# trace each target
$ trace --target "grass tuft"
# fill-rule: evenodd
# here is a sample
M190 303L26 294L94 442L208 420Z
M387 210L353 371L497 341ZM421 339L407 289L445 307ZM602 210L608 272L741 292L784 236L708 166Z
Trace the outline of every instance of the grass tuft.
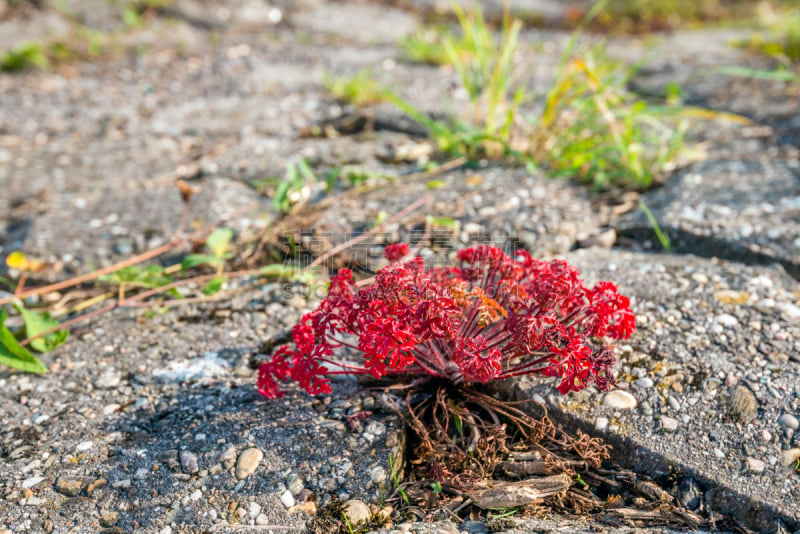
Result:
M384 91L381 85L371 77L368 71L363 70L352 76L333 77L328 74L324 76L323 83L324 87L336 98L341 101L358 106L363 106L380 102L384 99Z
M785 65L800 64L800 8L797 7L780 11L774 11L765 6L761 17L765 24L765 28L761 31L752 33L747 39L734 43L738 46L760 54L778 59Z
M652 105L628 91L625 86L635 71L607 57L601 47L575 52L574 46L581 29L576 30L564 54L556 76L548 92L538 99L517 81L518 75L514 59L519 53L522 22L512 19L507 9L497 36L490 28L477 6L467 13L459 4L451 3L460 28L459 36L436 29L424 31L404 42L405 57L440 63L445 57L457 72L462 86L469 96L472 112L468 120L434 120L394 93L387 92L386 98L428 129L439 150L448 155L479 159L511 160L531 166L543 166L553 175L570 177L591 184L598 189L621 187L643 190L650 187L676 166L687 150L683 140L688 127L674 87L663 106ZM605 4L599 2L587 15L584 23L603 10ZM540 102L536 112L521 112L521 107L532 102Z

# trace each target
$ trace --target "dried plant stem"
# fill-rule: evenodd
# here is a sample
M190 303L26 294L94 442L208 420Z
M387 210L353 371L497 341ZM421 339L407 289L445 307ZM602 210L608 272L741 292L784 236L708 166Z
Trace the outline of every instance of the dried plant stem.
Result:
M336 246L310 263L308 267L311 268L319 265L333 256L359 243L368 239L381 230L385 225L396 222L419 208L429 200L427 196L419 199L382 223L371 229L367 232L340 245Z
M37 296L64 289L97 279L98 277L118 271L123 268L138 264L161 255L177 247L187 241L191 241L199 238L209 231L209 229L204 229L186 238L177 238L165 244L104 268L82 275L48 285L30 289L16 294L12 297L0 299L0 306L7 304L15 298L20 299L24 299L33 296ZM217 226L216 222L213 226Z
M154 307L173 306L183 304L209 302L218 300L222 297L201 297L185 299L172 299L143 303L147 298L181 286L206 282L223 275L226 279L254 276L269 276L258 269L247 269L236 271L201 275L173 282L169 284L148 290L126 298L121 288L116 302L71 319L20 342L24 346L37 339L121 307ZM38 295L74 286L131 265L137 264L159 255L178 246L184 240L176 239L171 242L119 263L76 278L30 290L16 297L21 298L33 295ZM423 197L388 219L384 223L364 234L335 247L312 262L307 268L313 268L336 254L353 246L379 231L383 225L398 221L428 201L427 197ZM187 239L203 235L208 232L207 228L194 234ZM0 300L0 305L10 301L11 299ZM98 299L94 297L90 301L95 304ZM75 308L86 306L82 303Z

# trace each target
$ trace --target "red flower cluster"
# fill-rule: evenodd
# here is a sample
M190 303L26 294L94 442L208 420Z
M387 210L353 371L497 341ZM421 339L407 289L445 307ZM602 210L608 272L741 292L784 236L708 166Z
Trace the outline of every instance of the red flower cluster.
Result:
M331 392L328 376L338 374L370 374L375 377L433 377L457 384L489 381L528 374L560 377L559 392L579 391L593 380L602 390L614 383L609 367L615 362L609 345L589 342L604 337L628 339L635 326L628 298L619 294L615 285L604 281L591 288L584 287L577 270L562 260L544 261L534 259L525 251L518 251L514 260L495 247L479 246L458 251L459 266L427 268L419 256L402 263L409 251L407 244L387 246L386 257L393 263L377 272L373 283L357 289L349 269L342 269L331 281L328 297L293 329L294 350L285 345L259 369L258 385L262 394L271 399L283 396L277 382L293 380L312 395ZM349 350L364 354L362 363L333 360L336 349Z

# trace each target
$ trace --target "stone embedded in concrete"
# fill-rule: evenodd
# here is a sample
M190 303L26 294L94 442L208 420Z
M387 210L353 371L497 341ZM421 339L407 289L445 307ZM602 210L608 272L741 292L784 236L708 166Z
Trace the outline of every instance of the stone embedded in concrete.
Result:
M660 426L660 431L667 433L674 433L678 429L679 421L674 418L666 416L661 416L659 420Z
M755 396L747 387L740 385L736 385L733 389L731 397L731 403L734 414L743 422L747 423L755 419L758 414L758 402Z
M235 475L238 480L243 480L247 478L255 472L263 458L264 454L260 449L252 447L243 451L239 456L236 467Z
M637 399L629 392L622 390L614 390L607 393L603 398L603 406L610 409L619 410L631 410L637 406Z

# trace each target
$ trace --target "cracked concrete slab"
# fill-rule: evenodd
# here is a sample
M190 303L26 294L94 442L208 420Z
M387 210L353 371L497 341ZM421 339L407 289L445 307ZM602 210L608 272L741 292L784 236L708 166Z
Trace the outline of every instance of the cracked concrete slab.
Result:
M546 399L554 410L577 427L606 436L617 449L614 459L633 469L673 480L676 486L681 477L693 477L703 489L706 502L712 509L738 517L745 525L763 532L777 532L779 527L797 529L800 525L796 504L800 498L800 479L793 469L792 455L800 456L800 437L794 424L800 414L800 322L800 285L780 267L747 267L737 263L686 256L644 254L614 250L580 250L563 256L589 281L613 280L624 294L630 296L637 315L637 330L631 340L618 344L618 388L633 395L633 404L627 406L591 388L569 396L554 396L552 387L526 379L510 386L518 397L529 398L538 395Z
M645 194L643 198L661 227L671 238L671 245L675 251L707 257L715 256L745 263L761 264L780 263L794 278L800 278L800 163L796 160L740 158L727 160L710 160L695 165L679 173L662 187ZM621 235L641 241L648 238L655 246L653 228L642 211L626 214L612 224Z

